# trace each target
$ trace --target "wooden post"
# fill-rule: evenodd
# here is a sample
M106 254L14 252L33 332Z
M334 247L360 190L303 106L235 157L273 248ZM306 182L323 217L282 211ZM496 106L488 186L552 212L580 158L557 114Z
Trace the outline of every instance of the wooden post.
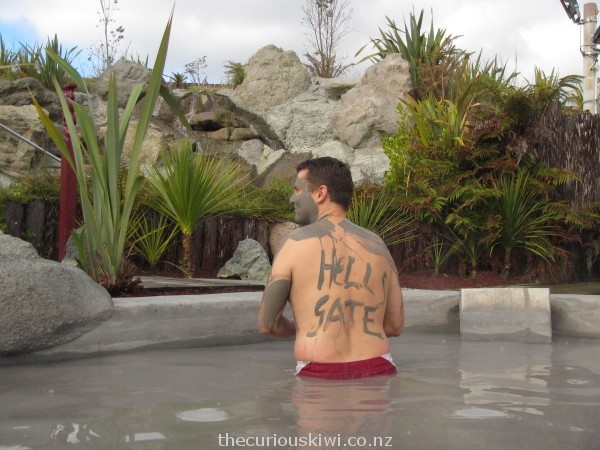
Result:
M62 261L65 255L66 245L71 233L76 227L77 193L77 181L75 173L73 169L63 156L61 162L60 209L59 213L58 260ZM68 103L71 116L75 119L71 102L74 98L75 84L68 84L63 87L63 91ZM69 152L73 160L73 152L71 140L65 117L63 115L63 136Z

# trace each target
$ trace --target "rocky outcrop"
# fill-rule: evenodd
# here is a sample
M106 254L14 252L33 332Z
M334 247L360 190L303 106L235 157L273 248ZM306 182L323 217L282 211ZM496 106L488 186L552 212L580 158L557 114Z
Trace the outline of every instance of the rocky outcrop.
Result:
M235 89L241 106L260 114L269 108L289 102L298 95L306 91L310 85L310 76L298 57L293 51L285 51L273 45L269 45L262 48L250 58L246 68L246 75L243 83Z
M62 109L58 98L53 90L49 90L37 80L33 78L22 78L11 81L0 78L0 105L12 106L19 107L33 105L32 96L36 98L37 102L46 110L53 121L60 121L62 114Z
M394 134L397 130L399 99L412 88L408 63L399 55L390 55L385 59L368 69L361 81L357 83L336 79L314 79L308 88L284 102L262 102L259 90L254 90L254 84L245 80L234 92L227 93L235 103L255 113L260 114L282 142L288 153L301 153L310 156L334 156L350 164L355 183L382 183L390 163L381 146L381 134ZM256 52L247 68L247 80L262 79L270 72L277 72L278 66L273 57L274 50L271 46ZM268 89L265 84L260 89L279 92L281 79L274 77L269 80ZM277 165L290 157L276 160ZM269 169L262 166L261 170L267 174ZM265 160L265 155L257 160ZM297 70L304 70L298 66Z
M93 281L82 270L45 259L3 255L0 259L0 329L0 355L17 355L55 346L72 340L93 329L111 316L113 307L111 298L107 291Z
M23 177L31 173L45 156L30 145L0 128L0 173L6 177L6 183ZM30 141L41 144L46 141L45 131L34 105L18 106L12 106L0 105L0 118L1 123Z
M255 172L257 186L265 186L271 179L295 177L295 164L304 159L319 156L335 156L350 165L355 183L382 183L389 164L381 146L381 134L394 134L397 129L399 99L411 88L408 64L398 55L390 55L367 70L361 81L355 82L338 79L312 79L295 53L270 45L259 50L248 62L245 81L234 90L224 90L217 93L176 89L172 93L191 126L191 131L186 130L165 102L159 99L143 148L142 163L147 164L156 162L161 150L174 141L186 136L198 143L200 150L237 155ZM151 71L133 62L120 61L105 72L94 84L90 98L76 92L76 101L85 105L91 100L99 135L106 120L106 98L110 73L114 73L117 79L120 106L124 107L134 84L147 81ZM11 167L0 167L0 178L10 172L17 174L35 165L33 150L21 147L26 157L4 158ZM126 157L135 125L134 119L128 134L125 153ZM10 140L9 145L13 153L17 143ZM15 168L17 158L20 166Z
M267 281L271 268L267 254L264 248L256 241L249 238L239 242L232 258L218 271L217 278L225 278L238 277L243 280L250 280Z

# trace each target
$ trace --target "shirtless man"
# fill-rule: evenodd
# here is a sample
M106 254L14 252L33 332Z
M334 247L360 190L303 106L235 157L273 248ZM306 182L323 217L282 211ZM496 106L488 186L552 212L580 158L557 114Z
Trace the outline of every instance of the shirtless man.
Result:
M389 354L390 348L388 337L401 335L404 324L403 300L395 265L384 242L375 234L355 225L346 219L346 212L352 199L353 183L348 166L333 158L323 157L302 162L297 168L298 172L290 202L294 205L296 222L302 226L292 231L281 246L275 258L271 274L263 295L259 313L258 325L260 333L280 337L296 336L294 352L298 362L296 375L301 376L334 379L355 378L397 373ZM289 299L295 321L282 316Z

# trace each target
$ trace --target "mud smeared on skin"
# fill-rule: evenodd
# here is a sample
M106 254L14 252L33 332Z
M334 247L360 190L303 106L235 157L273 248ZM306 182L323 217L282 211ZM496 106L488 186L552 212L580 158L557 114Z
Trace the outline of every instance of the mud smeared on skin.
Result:
M347 234L351 235L369 252L385 258L392 268L396 266L386 246L380 237L379 237L374 233L356 225L345 218L338 224Z
M276 323L277 317L284 308L288 300L291 286L291 280L283 278L285 279L278 279L269 283L266 287L262 297L263 307L262 326L272 329Z
M317 219L318 215L318 208L311 194L313 188L309 182L298 176L294 186L295 190L290 199L290 203L294 204L295 212L295 222L302 226L314 223Z

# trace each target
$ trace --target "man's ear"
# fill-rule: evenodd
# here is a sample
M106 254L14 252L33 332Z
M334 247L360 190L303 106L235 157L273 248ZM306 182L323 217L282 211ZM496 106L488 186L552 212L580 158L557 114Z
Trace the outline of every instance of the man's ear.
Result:
M320 203L324 202L328 195L328 188L326 185L322 185L318 187L317 192L316 203Z

